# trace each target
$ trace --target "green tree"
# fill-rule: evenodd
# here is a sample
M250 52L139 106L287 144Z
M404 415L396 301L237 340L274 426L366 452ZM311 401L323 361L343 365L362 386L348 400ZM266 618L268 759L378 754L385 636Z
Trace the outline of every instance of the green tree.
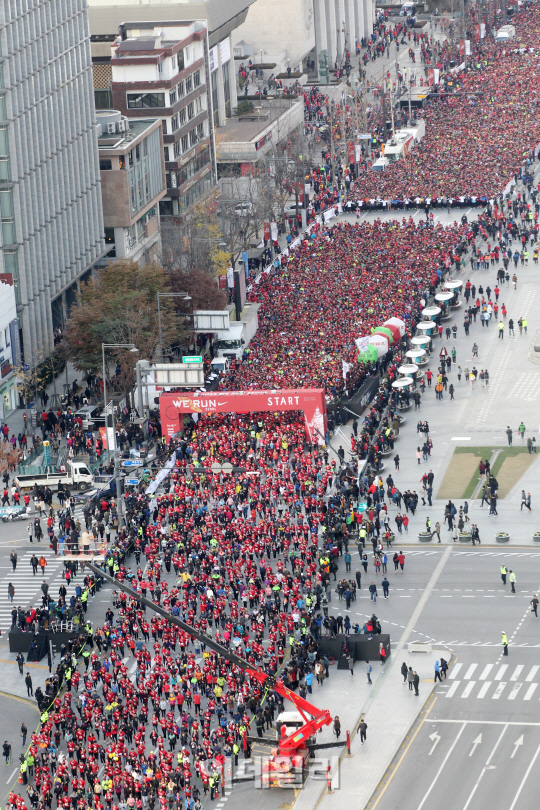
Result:
M67 324L67 333L65 337L69 357L79 371L102 375L102 343L133 343L139 350L137 359L159 360L159 334L157 292L170 292L169 277L159 264L140 265L130 260L119 260L110 264L82 288L78 298L78 306L73 309ZM184 320L176 317L174 299L162 298L160 304L163 347L180 344L183 339ZM125 390L132 385L134 377L134 355L125 349L108 349L106 355L106 360L114 370L118 364L120 373L115 376L115 387ZM109 369L107 365L106 373L109 378Z

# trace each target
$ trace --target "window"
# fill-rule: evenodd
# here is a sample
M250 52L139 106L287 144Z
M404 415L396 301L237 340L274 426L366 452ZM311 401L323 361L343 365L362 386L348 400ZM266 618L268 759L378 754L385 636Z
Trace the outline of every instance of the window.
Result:
M10 337L9 328L6 328L4 331L5 346L8 347L10 346Z
M170 147L166 146L164 148L164 158L167 163L169 160L169 148Z
M186 135L184 136L183 136L181 141L182 147L182 152L186 152L188 149L188 136Z
M165 93L127 93L127 105L129 109L131 109L165 107Z
M174 156L175 158L179 158L180 156L180 142L178 141L174 143Z
M199 87L201 83L201 79L200 70L197 70L193 75L193 84L194 88L198 88Z
M182 126L186 123L187 117L186 112L186 108L182 108L184 109L180 110L179 115L180 126Z
M192 146L196 144L198 139L197 138L197 132L195 128L189 132L189 138L190 146Z
M231 106L230 82L229 77L229 61L222 66L223 90L224 90L225 110L226 118L230 118L232 113Z
M188 104L187 109L188 120L192 120L195 114L194 111L194 103L192 102Z
M203 99L200 95L195 101L195 108L196 114L200 113L202 110L202 103Z
M180 71L184 70L185 66L184 52L183 50L178 52L177 57L177 62L178 70Z
M175 132L179 127L179 114L177 113L172 117L171 122L171 128L172 132Z
M199 140L202 140L204 137L204 122L203 122L198 125L197 126L197 135Z
M160 75L163 71L163 62L160 60L158 63L158 72Z
M180 99L184 97L185 93L185 86L183 81L180 81L177 86L178 98Z
M105 171L112 170L112 160L110 159L100 159L99 163L100 165L100 169L101 171Z
M113 108L112 94L111 90L107 89L108 90L94 90L95 106L97 110L107 110Z
M167 119L162 119L162 127L163 133L165 136L168 132L167 123Z
M218 127L219 121L218 93L217 76L217 70L211 73L211 82L212 104L214 126Z
M177 92L176 87L174 90L169 93L169 102L170 106L174 105L176 103L177 97Z
M188 76L185 81L186 94L188 94L192 92L193 88L193 76Z

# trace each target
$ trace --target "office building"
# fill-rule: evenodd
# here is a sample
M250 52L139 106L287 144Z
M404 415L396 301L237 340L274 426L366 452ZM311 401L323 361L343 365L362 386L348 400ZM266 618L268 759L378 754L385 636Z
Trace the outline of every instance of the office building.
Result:
M129 119L117 111L98 111L97 117L100 133L98 139L105 237L109 258L126 259L148 263L158 260L160 252L159 201L166 195L161 118Z
M64 324L80 282L104 251L103 225L89 33L86 0L23 0L5 0L1 3L0 126L0 206L2 221L0 273L12 274L22 337L23 360L32 366L52 351L54 328Z
M166 172L166 194L159 205L163 215L178 215L186 212L190 206L206 196L216 184L215 157L207 44L207 29L200 23L122 23L118 37L112 47L111 72L111 89L113 106L129 118L138 117L146 113L161 116L163 135L163 149Z

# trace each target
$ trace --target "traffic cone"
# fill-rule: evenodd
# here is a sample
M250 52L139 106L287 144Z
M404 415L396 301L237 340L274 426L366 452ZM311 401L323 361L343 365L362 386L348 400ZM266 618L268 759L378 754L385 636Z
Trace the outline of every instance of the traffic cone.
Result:
M23 782L23 780L22 773L19 773L19 776L18 783L22 784Z

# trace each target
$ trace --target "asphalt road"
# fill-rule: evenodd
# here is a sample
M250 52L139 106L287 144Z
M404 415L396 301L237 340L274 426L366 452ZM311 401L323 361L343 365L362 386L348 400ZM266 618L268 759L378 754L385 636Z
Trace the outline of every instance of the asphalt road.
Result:
M28 730L27 745L31 734L35 729L39 721L39 711L31 703L2 693L1 698L1 714L0 749L6 739L12 746L12 755L8 765L2 756L0 760L0 806L5 806L9 792L18 777L19 757L23 751L22 740L20 733L22 722L26 724Z

